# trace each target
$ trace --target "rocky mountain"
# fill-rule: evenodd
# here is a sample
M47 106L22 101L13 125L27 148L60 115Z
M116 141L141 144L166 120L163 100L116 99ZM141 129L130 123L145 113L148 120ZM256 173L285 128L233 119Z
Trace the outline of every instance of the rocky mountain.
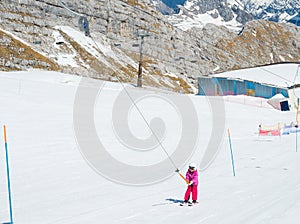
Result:
M19 70L41 69L59 71L72 74L106 80L136 83L139 65L142 64L143 70L143 84L184 93L192 93L196 91L197 77L230 70L282 62L298 62L300 58L300 28L292 24L283 24L266 21L252 21L245 24L244 29L237 34L226 28L212 24L208 24L202 28L196 28L186 31L179 29L171 24L164 15L158 12L150 0L139 1L135 0L107 0L103 1L93 0L80 0L76 1L66 0L0 0L0 69L4 71Z
M300 20L299 16L300 8L300 2L297 0L259 0L261 1L253 0L212 0L208 1L200 0L186 0L182 1L158 0L156 1L161 1L173 11L173 16L169 18L173 23L184 29L187 29L184 27L192 27L196 26L201 27L208 23L213 23L226 26L231 28L234 27L242 27L247 22L254 20L265 20L277 22L290 22L300 26ZM190 26L185 25L187 18L190 22ZM157 4L157 9L163 13L167 10L162 11Z

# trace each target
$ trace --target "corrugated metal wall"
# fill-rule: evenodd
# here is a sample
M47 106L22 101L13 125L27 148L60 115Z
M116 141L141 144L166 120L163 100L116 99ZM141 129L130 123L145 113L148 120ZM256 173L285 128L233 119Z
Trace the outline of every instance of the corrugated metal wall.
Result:
M198 77L198 94L201 95L213 96L232 95L246 95L266 98L270 98L275 95L279 93L286 97L288 97L287 89L270 86L250 81L244 80L243 81L239 80L229 79L225 78L209 77L211 78L205 77Z

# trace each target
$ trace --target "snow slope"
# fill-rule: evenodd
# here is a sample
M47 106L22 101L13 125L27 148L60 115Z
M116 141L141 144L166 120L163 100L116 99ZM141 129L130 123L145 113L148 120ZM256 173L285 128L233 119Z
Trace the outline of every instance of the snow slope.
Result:
M75 133L73 116L76 112L74 106L77 87L82 80L78 77L43 71L0 73L0 123L7 125L13 199L14 217L16 224L54 223L58 224L87 223L164 223L207 223L237 224L244 223L296 223L300 216L300 177L298 173L300 166L300 151L296 152L296 135L262 138L257 136L258 123L273 124L279 122L289 123L295 120L295 114L291 112L280 112L273 109L260 99L247 98L259 102L256 106L230 102L239 97L213 98L224 103L225 113L221 114L222 110L214 111L212 99L198 96L188 96L195 106L198 120L194 121L198 129L196 150L187 161L196 161L199 166L207 149L210 139L214 139L215 134L210 131L220 128L222 133L218 155L211 165L200 172L199 205L195 207L181 207L177 204L182 200L186 185L174 172L154 184L137 186L120 184L113 182L96 172L85 159L83 151L78 144L79 140ZM96 96L94 120L97 133L108 153L125 164L134 165L140 170L166 159L166 155L158 144L149 151L135 151L122 142L112 119L114 107L123 88L121 84L105 82L101 84L101 90ZM168 97L180 98L182 96L171 93L161 93L157 90L135 89L130 85L126 85L131 94L147 94L136 102L147 121L156 117L163 119L166 131L162 136L162 144L171 155L181 136L187 134L192 135L195 129L182 133L184 114L174 108ZM4 149L0 146L0 223L9 222L4 154ZM146 139L151 133L134 107L131 107L128 114L128 125L132 133L140 139ZM226 129L230 127L237 177L233 177ZM127 170L118 170L107 161L100 165L109 167L112 174L130 175ZM214 123L214 117L224 117L224 131L221 123ZM187 170L186 163L178 164L183 173ZM93 90L94 86L90 86L86 83L86 91ZM167 169L174 170L170 162ZM128 112L121 110L119 116ZM184 150L189 152L189 143ZM154 119L153 123L151 127L156 128ZM4 144L1 136L0 145ZM126 98L126 92L121 95Z

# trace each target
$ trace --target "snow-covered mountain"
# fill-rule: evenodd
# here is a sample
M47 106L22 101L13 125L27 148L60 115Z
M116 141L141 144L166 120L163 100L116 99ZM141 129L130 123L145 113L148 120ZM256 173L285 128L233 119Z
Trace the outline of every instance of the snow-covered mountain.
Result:
M244 5L245 9L253 15L254 15L256 19L263 19L276 22L282 22L289 21L294 18L298 16L299 16L300 8L300 2L297 0L263 0L259 1L249 0L241 0ZM300 21L295 21L295 24L300 25Z
M220 0L212 0L208 1L200 0L172 1L166 0L154 0L159 11L165 14L169 14L173 10L173 14L169 19L183 29L187 29L191 26L203 27L206 23L213 23L219 25L224 25L228 27L239 27L251 20L256 20L260 19L278 22L290 22L300 26L300 18L299 14L300 10L300 4L298 0ZM159 7L163 2L164 6L164 10ZM165 6L170 7L167 11Z

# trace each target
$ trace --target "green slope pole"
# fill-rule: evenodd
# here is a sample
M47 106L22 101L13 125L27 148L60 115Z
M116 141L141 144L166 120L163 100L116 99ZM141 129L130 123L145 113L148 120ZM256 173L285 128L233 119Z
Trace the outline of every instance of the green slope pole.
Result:
M232 165L233 171L233 175L236 176L235 171L234 161L232 147L230 134L230 130L228 128L228 136L230 148L231 156Z
M9 165L8 152L8 148L6 134L6 127L4 124L4 140L5 144L6 160L6 167L7 173L8 189L9 202L10 218L10 224L13 224L12 206L12 198L11 191L10 174Z

